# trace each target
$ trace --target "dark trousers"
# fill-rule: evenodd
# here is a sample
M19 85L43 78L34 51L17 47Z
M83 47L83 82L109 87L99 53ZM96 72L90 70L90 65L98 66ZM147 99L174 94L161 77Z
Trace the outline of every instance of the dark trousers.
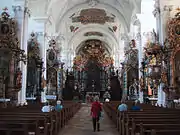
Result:
M100 129L100 127L99 118L94 118L92 119L93 121L93 128L95 132L96 130L96 128L98 132ZM96 127L97 125L97 129Z

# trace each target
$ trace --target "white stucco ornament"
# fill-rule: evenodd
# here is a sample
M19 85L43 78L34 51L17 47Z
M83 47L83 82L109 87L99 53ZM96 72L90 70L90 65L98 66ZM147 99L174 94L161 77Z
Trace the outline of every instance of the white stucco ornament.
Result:
M96 6L99 2L98 0L88 0L88 5L92 7Z

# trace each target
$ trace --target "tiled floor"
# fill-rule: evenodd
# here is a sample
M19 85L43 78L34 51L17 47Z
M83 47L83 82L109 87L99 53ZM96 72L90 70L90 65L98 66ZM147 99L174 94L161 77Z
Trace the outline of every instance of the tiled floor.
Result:
M118 133L116 129L115 130L115 125L110 121L106 114L105 113L103 117L100 121L100 130L102 131L98 132L93 132L91 116L90 115L90 106L88 105L83 105L81 109L79 111L69 122L65 127L59 134L60 135L118 135Z

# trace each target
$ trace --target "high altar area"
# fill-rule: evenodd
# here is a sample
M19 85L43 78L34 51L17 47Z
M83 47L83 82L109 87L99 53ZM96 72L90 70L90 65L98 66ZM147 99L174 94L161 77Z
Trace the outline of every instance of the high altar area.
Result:
M124 97L134 100L137 99L143 102L148 98L152 103L156 103L164 106L179 103L180 93L179 87L180 83L180 8L179 0L81 0L1 0L0 5L0 99L1 104L13 104L22 105L32 101L43 102L60 99L67 100L79 100L84 101L87 96L92 96L97 95L103 100L108 95L109 100L120 100Z

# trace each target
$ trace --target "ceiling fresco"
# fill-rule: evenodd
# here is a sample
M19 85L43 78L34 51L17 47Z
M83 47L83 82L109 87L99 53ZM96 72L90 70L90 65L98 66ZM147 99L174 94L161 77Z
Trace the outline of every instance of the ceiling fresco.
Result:
M115 15L111 14L111 16L107 16L107 14L105 10L104 9L88 8L90 9L85 9L81 10L80 14L81 15L77 16L74 17L75 14L74 14L71 16L73 24L74 23L80 22L85 25L86 24L92 23L105 24L106 22L110 22L111 23L115 22Z
M88 32L83 35L86 36L98 36L102 37L103 35L103 34L99 32L95 32L91 31L93 32Z

